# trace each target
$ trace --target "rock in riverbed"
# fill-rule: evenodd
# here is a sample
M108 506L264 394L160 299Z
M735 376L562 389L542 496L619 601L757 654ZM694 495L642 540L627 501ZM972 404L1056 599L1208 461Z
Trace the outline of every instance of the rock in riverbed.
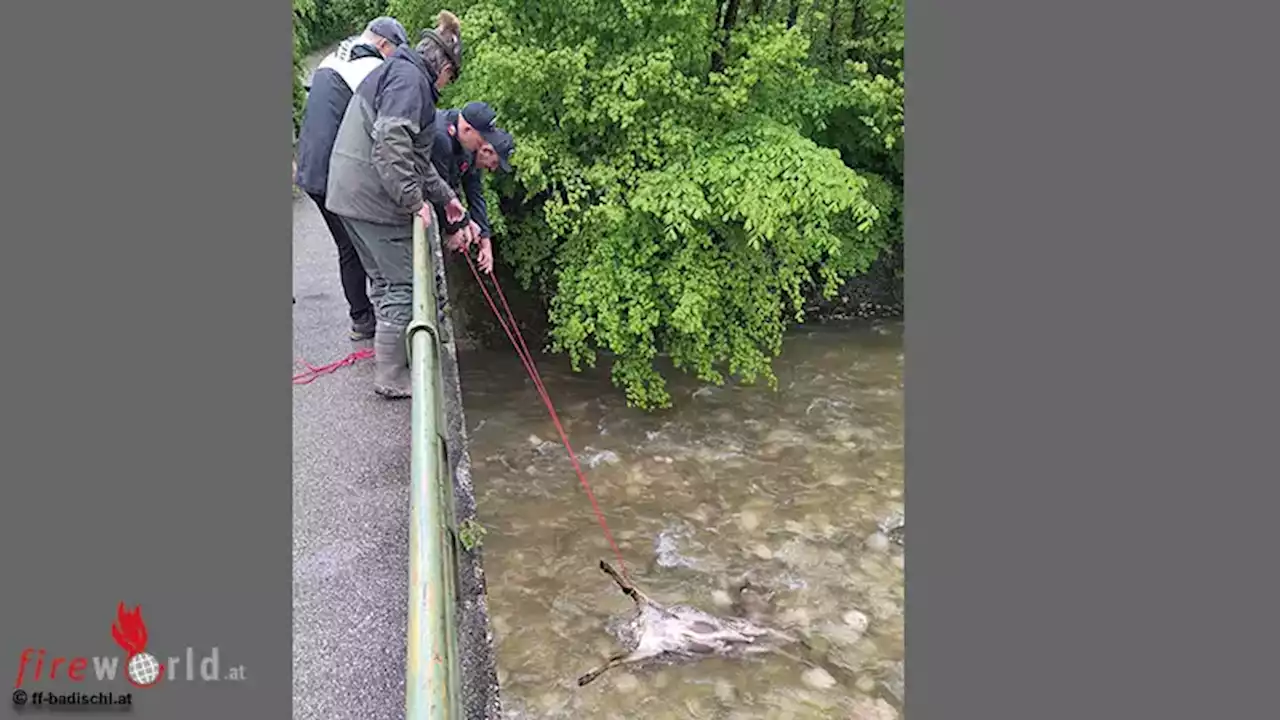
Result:
M586 456L586 462L589 467L594 468L598 467L603 464L612 466L620 464L621 460L617 454L610 450L598 450L589 446L584 449Z
M837 682L833 676L827 671L821 668L814 667L807 670L803 673L801 678L804 684L814 689L821 690L829 689L835 686Z
M808 629L812 621L811 616L808 610L802 607L795 607L782 611L778 616L778 621L785 626L799 628Z
M888 536L881 532L873 532L866 540L865 543L868 549L877 552L885 552L890 548L891 542Z
M636 691L639 687L639 680L633 673L618 673L614 678L614 686L619 692L626 693L631 693Z
M894 708L882 699L859 698L855 700L851 709L850 720L898 720L899 714Z
M900 660L889 665L886 673L886 677L882 682L884 689L897 700L900 704L904 702L905 694L905 688L904 665Z
M844 623L859 634L866 632L869 627L869 619L865 613L855 609L851 609L842 614L842 619Z
M763 441L767 444L776 444L786 446L796 446L805 444L807 439L800 433L788 428L776 428L767 434Z

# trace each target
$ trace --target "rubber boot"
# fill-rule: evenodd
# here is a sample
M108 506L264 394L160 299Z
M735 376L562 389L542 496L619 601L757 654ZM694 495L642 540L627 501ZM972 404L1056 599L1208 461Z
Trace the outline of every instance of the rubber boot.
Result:
M375 366L374 392L387 399L403 399L411 397L411 378L409 374L405 328L380 321L376 325L376 330L374 338Z

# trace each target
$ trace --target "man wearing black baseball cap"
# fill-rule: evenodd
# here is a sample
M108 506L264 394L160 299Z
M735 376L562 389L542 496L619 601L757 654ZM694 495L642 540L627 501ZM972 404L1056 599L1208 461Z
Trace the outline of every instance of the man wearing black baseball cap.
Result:
M458 114L462 121L458 127L458 133L463 145L477 154L476 162L489 171L500 169L504 172L511 172L510 156L514 148L514 140L508 132L496 126L496 112L485 102L473 102L467 104ZM482 146L468 140L469 129L474 131L485 141Z
M486 102L471 102L459 110L449 110L437 114L435 144L431 157L441 177L452 187L461 187L465 195L468 213L460 223L448 223L437 206L436 214L446 231L448 244L451 250L464 251L473 243L479 243L478 265L486 274L492 271L491 227L487 215L487 205L484 197L481 170L510 172L510 155L514 150L514 140L508 132L496 126L496 113Z

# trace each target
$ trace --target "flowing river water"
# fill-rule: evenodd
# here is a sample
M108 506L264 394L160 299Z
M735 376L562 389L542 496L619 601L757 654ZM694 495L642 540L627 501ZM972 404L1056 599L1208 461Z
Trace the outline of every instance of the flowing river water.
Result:
M808 636L839 673L816 670L779 656L747 660L708 659L689 665L613 669L582 689L574 679L619 649L604 628L609 616L628 611L632 604L599 569L598 562L613 556L544 407L512 351L471 351L460 356L479 514L487 530L483 546L503 703L510 718L719 718L892 720L903 712L903 550L878 531L879 523L903 511L903 412L901 323L862 322L797 330L775 364L780 386L710 388L673 374L674 408L651 415L628 408L603 369L572 374L562 358L538 358L544 381L637 585L660 602L691 604L726 615L733 583L745 576L778 592L770 624Z

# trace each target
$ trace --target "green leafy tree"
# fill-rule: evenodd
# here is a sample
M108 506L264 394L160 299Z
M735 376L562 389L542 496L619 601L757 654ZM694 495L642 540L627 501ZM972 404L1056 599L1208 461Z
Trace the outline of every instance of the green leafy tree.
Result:
M711 383L776 381L771 365L788 325L802 319L805 292L834 293L846 279L866 271L883 252L900 244L903 134L902 3L889 0L573 0L476 0L465 5L392 0L388 9L412 31L433 25L436 12L445 8L461 14L467 57L465 72L443 100L450 107L471 100L490 101L518 142L514 176L495 178L490 189L502 256L525 287L539 292L548 305L552 348L568 355L576 370L611 354L613 379L633 405L652 409L670 404L669 392L656 360L665 353L678 368Z
M325 44L358 33L373 18L387 13L387 0L317 0L318 10L313 26L313 32L318 39L318 44Z
M293 16L292 30L293 36L293 50L292 58L293 67L292 90L293 117L295 136L300 127L302 112L305 102L305 91L303 85L303 75L305 71L305 57L311 45L310 23L314 21L316 14L315 0L292 0Z

